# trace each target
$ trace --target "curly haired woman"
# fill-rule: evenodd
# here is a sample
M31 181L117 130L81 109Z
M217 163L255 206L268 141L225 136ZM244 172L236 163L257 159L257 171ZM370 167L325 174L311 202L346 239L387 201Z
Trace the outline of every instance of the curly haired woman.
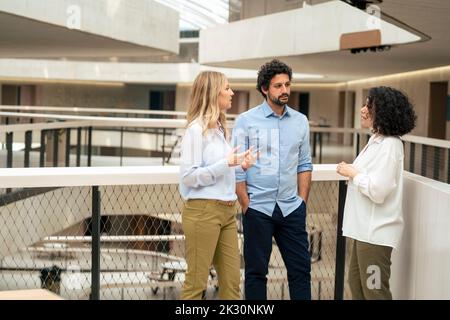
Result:
M392 88L386 87L376 87L369 90L369 94L365 104L361 110L361 127L366 128L372 128L373 134L365 147L351 165L344 162L338 163L337 172L341 175L349 178L343 225L343 235L354 240L351 259L348 274L348 279L353 299L361 300L384 299L392 299L389 284L392 248L397 248L401 238L403 227L402 202L403 188L403 161L404 157L403 144L399 137L410 132L415 127L416 117L413 108L408 99L404 94Z

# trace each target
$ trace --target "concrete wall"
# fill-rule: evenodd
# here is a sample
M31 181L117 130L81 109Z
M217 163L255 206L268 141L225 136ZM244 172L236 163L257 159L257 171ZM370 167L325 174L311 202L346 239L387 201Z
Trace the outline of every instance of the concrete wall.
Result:
M75 29L87 33L103 36L109 38L178 53L179 46L178 41L179 36L178 27L179 16L178 12L166 6L150 0L143 1L139 0L117 1L99 0L95 1L83 0L58 0L36 1L2 0L0 4L0 11L2 11L59 26Z
M175 86L135 85L99 85L91 84L87 85L73 84L44 84L36 86L34 101L31 105L52 106L81 107L116 108L144 109L149 110L149 94L151 90L162 90L172 88L175 90ZM26 101L22 101L21 105L30 105ZM23 86L26 88L29 86Z
M52 106L82 107L127 108L148 109L149 101L149 86L128 85L122 86L106 86L84 85L38 85L37 105Z
M201 71L200 65L193 63L126 63L81 61L34 59L0 59L0 81L25 81L34 82L38 81L59 82L96 82L118 84L122 83L133 84L174 84L179 83L192 82L197 74Z

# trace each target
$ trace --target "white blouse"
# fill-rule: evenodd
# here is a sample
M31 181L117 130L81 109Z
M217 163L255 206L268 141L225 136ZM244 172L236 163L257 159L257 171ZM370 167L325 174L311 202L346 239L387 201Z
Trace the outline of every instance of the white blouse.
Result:
M402 205L403 183L403 161L404 155L402 141L397 137L388 137L380 135L373 135L366 146L354 161L353 165L360 172L353 180L349 180L343 220L343 235L363 242L397 248L400 241L403 229Z
M229 167L227 157L231 148L220 129L210 129L204 135L202 126L200 120L195 120L186 130L181 145L180 182L179 186L181 195L184 200L193 199L214 199L226 201L233 201L237 199L235 191L235 168Z

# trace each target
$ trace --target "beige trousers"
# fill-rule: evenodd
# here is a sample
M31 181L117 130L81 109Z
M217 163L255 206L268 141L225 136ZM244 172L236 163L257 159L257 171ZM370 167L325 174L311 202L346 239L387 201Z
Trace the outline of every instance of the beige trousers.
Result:
M235 202L229 203L217 200L192 199L185 202L182 214L182 224L185 236L187 270L184 284L182 290L181 299L201 299L203 291L206 290L210 267L214 265L217 272L220 299L240 299L240 260L237 235L236 218L237 207Z

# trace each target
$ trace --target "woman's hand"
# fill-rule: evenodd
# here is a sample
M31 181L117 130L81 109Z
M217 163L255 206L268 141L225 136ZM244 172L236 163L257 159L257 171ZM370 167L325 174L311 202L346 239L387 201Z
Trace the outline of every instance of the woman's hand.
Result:
M244 170L248 169L249 168L254 164L256 160L256 156L252 154L253 150L253 146L244 152L240 153L237 153L237 150L242 146L237 146L230 152L227 158L228 160L228 165L231 167L241 165Z
M227 158L228 166L231 167L241 165L245 158L249 153L250 149L246 151L241 153L237 153L241 146L240 145L236 147L228 154Z
M344 162L342 162L337 165L337 173L345 177L348 177L353 179L359 172L351 165Z
M250 151L249 152L244 158L243 162L241 164L241 168L242 166L243 170L247 170L248 169L255 164L257 157L258 159L259 153L258 151L256 154L253 154L253 151L254 147L252 146L246 151Z

